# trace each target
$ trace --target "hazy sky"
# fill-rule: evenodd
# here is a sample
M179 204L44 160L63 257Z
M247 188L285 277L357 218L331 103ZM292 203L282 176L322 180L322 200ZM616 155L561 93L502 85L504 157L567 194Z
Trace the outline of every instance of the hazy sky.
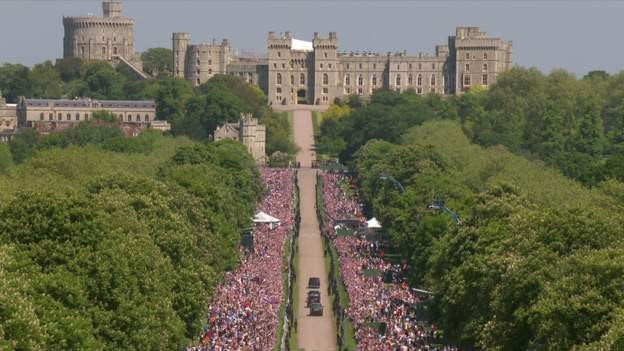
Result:
M236 49L260 53L265 53L267 31L291 31L297 39L311 40L315 30L325 36L330 31L337 31L340 51L368 50L381 52L405 50L409 53L434 52L434 45L444 43L458 25L475 25L492 35L513 41L513 62L522 66L534 66L547 72L555 68L563 68L580 75L596 68L616 73L624 68L624 1L430 1L269 1L137 0L125 0L123 13L135 19L135 45L140 52L151 47L171 47L171 33L175 31L189 31L193 42L207 42L213 39L228 38ZM101 2L96 0L0 0L0 31L3 42L0 46L0 63L6 62L32 64L61 57L63 33L62 16L94 14L101 15Z

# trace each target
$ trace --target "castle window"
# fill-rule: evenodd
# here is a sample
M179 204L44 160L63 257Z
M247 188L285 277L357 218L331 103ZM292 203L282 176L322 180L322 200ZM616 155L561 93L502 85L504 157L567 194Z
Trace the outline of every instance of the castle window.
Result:
M277 68L277 63L274 63L274 68Z
M483 59L486 60L488 59L488 54L487 53L483 53Z
M85 54L85 48L83 45L80 49L81 53L81 56L84 56Z
M277 87L276 89L276 93L281 94L282 92L282 88L281 87Z
M116 55L117 55L117 47L113 47L113 54Z
M471 84L471 76L469 75L464 75L464 86L470 86Z
M470 65L469 64L465 64L465 71L468 72L470 71Z
M80 119L80 114L78 113L76 113L75 118L76 121L79 121Z
M326 53L324 53L324 58L327 58L328 56L328 54Z
M332 63L328 64L329 69L333 68L332 67L332 64L330 64Z
M401 64L397 65L397 70L400 70L400 65Z
M282 77L280 73L277 73L276 80L276 84L282 84Z
M347 62L346 67L346 69L349 69L350 66Z
M482 79L483 85L488 85L488 75L483 75Z
M486 63L484 63L483 66L483 71L486 72L487 72L488 68L488 64Z
M417 94L422 94L422 88L417 88Z
M196 83L198 85L200 85L201 84L200 79L201 78L197 78Z
M196 63L198 67L199 65L200 67L201 63L200 60L195 61L198 63Z
M321 70L323 68L323 64L321 62L320 67Z
M432 63L432 68L434 71L436 66L435 63Z
M357 92L359 96L360 95L363 95L363 89L362 88L358 88Z
M350 85L350 76L347 74L345 77L345 85L348 86Z
M116 42L116 36L114 36L114 40L112 41Z
M420 74L418 74L417 79L417 84L418 86L422 86L422 75Z
M359 65L359 69L362 69L363 67L361 63Z
M377 79L376 75L373 75L372 78L372 86L377 86Z
M300 75L300 85L305 85L305 76L302 72Z
M410 62L409 67L409 69L412 69L412 65Z
M281 57L281 52L278 51L277 54L278 57Z
M86 120L90 119L89 118L89 114L87 113L85 113L84 118Z
M328 74L324 73L326 74L323 74L323 84L326 85L328 84Z
M285 68L285 63L282 63L282 68Z
M212 65L212 60L209 60L208 63L210 65Z
M62 113L58 113L57 118L59 121L62 120Z
M44 113L42 113L44 112L40 113L40 120L43 121L44 119Z
M409 74L408 79L408 85L411 85L409 86L413 85L413 78L412 74Z
M69 113L67 113L66 117L68 118L66 118L69 122L71 119L71 114Z
M431 75L430 81L430 85L433 86L437 85L436 84L436 77L435 75Z
M364 76L360 75L358 77L358 86L362 86L363 84L363 77Z
M373 69L376 69L376 65L377 64L373 63Z
M295 84L295 80L294 75L291 75L290 78L290 84L293 85Z
M49 121L52 121L53 119L53 113L50 113L49 116Z
M213 69L209 68L208 73L211 74L212 74L212 70Z
M396 86L400 86L401 84L401 75L399 75L401 74L397 75L395 80Z
M470 59L470 53L467 52L465 55L465 59Z
M145 117L145 121L148 122L149 122L150 119L148 114L146 114Z
M132 116L130 113L127 117L128 122L131 122L132 120Z
M324 95L325 94L328 94L328 88L326 87L324 87L322 91Z
M196 71L197 75L201 74L200 73L200 71L198 68Z
M102 55L106 55L106 47L102 47Z

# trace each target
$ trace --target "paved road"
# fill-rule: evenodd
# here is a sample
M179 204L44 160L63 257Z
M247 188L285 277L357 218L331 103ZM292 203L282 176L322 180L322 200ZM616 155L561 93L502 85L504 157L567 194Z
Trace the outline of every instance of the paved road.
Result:
M299 304L297 314L298 332L298 347L307 351L333 351L337 349L336 342L336 331L330 302L327 292L328 283L324 260L322 241L315 209L315 196L316 170L310 168L314 155L312 148L314 143L312 121L310 111L299 110L294 112L294 130L295 140L300 149L296 159L302 165L298 177L300 192L300 200L301 222L299 238L299 265L298 270ZM321 281L321 302L325 306L323 316L308 316L309 311L305 306L305 301L307 294L307 282L309 277L319 277Z

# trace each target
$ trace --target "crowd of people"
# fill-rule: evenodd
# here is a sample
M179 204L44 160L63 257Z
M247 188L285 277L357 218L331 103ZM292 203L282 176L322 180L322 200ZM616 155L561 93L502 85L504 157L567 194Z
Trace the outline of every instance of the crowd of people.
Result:
M346 312L354 327L359 350L399 351L416 350L439 351L457 351L456 347L440 345L440 333L435 327L418 318L416 310L425 297L421 297L409 287L405 280L407 267L406 263L392 264L384 261L383 246L376 242L370 242L362 235L336 235L340 220L357 221L361 228L365 226L366 219L357 200L347 194L343 189L351 184L351 179L339 173L325 173L323 177L323 196L326 219L324 231L333 242L339 256L340 274L349 295L349 306ZM384 274L365 274L365 270L379 271ZM384 283L385 271L389 274L389 284ZM381 325L385 326L382 331Z
M222 283L216 290L210 306L204 331L197 346L189 347L186 351L261 351L272 350L276 341L277 328L279 324L278 313L283 293L283 284L281 272L284 244L295 223L293 210L294 174L292 170L263 168L261 172L267 191L262 201L257 207L257 211L262 211L280 220L279 225L264 223L255 223L253 229L253 247L249 249L241 248L241 262L234 271L226 273Z

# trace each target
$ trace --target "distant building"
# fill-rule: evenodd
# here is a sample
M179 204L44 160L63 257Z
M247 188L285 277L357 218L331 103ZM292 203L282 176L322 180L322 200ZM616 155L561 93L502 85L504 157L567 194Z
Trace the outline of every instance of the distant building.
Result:
M155 101L120 101L79 99L75 100L57 99L29 99L20 97L17 107L18 127L23 128L31 128L44 133L62 130L71 127L80 122L92 119L95 112L103 110L112 113L124 125L136 126L141 129L148 128L155 119Z
M64 30L63 51L63 58L79 58L85 60L100 60L107 61L115 65L123 62L136 72L139 77L148 78L142 70L142 62L139 53L135 51L134 40L134 19L122 15L122 4L120 0L104 0L102 4L103 10L103 16L63 17Z
M0 142L8 142L12 137L15 133L17 129L17 119L16 104L7 104L5 99L2 96L0 91Z
M272 32L267 35L267 57L247 57L234 54L227 39L219 43L191 45L189 33L172 33L174 76L187 79L195 86L202 84L216 74L227 74L240 77L252 84L258 85L267 95L270 104L330 104L334 99L352 95L368 97L377 89L390 89L400 91L411 89L418 94L434 93L451 95L460 94L477 85L488 86L496 82L498 74L512 68L512 43L499 38L490 37L477 27L458 27L454 36L449 36L447 44L435 46L435 54L409 55L405 52L383 54L368 52L338 53L338 40L335 32L330 32L328 38L322 38L315 32L313 41L309 42L295 39L289 32L279 36Z
M150 128L164 132L169 131L171 130L171 126L169 122L166 121L154 120L150 123Z
M217 128L214 133L214 140L217 141L225 139L230 139L239 141L245 145L252 156L258 164L263 165L266 161L265 147L266 135L266 130L264 125L258 123L257 119L253 118L251 114L241 114L241 120L237 123L227 123L222 126Z

